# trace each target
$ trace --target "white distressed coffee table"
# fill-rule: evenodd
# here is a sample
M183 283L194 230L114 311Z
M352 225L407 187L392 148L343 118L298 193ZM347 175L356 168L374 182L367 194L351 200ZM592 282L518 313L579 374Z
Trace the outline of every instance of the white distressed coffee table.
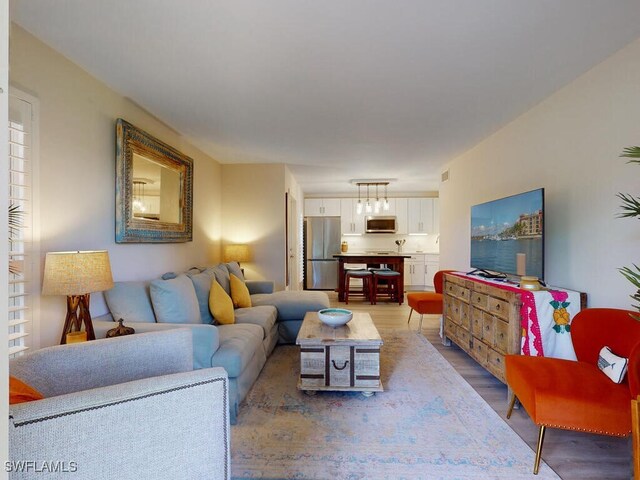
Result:
M354 312L352 320L346 325L335 328L326 325L320 321L316 312L307 312L295 343L300 346L301 370L297 388L313 395L317 390L344 391L361 391L366 397L383 390L380 375L380 348L383 342L371 318L368 313Z

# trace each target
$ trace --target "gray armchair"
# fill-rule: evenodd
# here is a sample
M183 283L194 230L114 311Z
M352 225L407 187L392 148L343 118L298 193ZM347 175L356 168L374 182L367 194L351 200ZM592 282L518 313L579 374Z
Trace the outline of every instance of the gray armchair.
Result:
M10 406L8 471L11 479L48 478L73 478L98 480L151 478L156 479L229 479L229 419L227 374L223 368L210 368L193 371L192 336L186 328L45 348L10 361L10 373L40 391L46 399Z

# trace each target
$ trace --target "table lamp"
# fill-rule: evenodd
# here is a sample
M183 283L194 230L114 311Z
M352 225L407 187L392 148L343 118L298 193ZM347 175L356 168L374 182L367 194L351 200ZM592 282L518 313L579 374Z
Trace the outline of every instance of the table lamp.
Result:
M87 340L95 339L89 307L90 303L90 293L110 289L114 285L107 251L77 251L73 252L50 252L46 254L42 295L67 295L67 312L60 343L64 344L73 340L67 340L67 334L81 332L83 323Z
M245 244L229 244L224 247L223 256L224 262L236 261L239 265L243 262L247 262L251 260L251 254L250 250L249 245Z

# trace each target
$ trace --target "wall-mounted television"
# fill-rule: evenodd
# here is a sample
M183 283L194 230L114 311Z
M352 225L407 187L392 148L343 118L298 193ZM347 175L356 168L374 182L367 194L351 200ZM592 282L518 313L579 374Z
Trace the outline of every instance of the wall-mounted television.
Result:
M542 280L544 276L544 188L530 191L473 206L471 210L471 266L488 276L494 273L517 275L535 276Z

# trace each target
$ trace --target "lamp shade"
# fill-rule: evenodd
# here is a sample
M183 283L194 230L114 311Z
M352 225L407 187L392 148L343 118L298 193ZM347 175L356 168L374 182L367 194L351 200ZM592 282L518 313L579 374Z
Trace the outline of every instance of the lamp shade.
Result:
M107 290L113 287L113 282L108 251L77 251L73 252L50 252L46 254L42 295L83 295L94 292Z
M231 244L224 247L223 257L225 262L235 261L239 263L251 261L251 254L249 246L245 244Z

